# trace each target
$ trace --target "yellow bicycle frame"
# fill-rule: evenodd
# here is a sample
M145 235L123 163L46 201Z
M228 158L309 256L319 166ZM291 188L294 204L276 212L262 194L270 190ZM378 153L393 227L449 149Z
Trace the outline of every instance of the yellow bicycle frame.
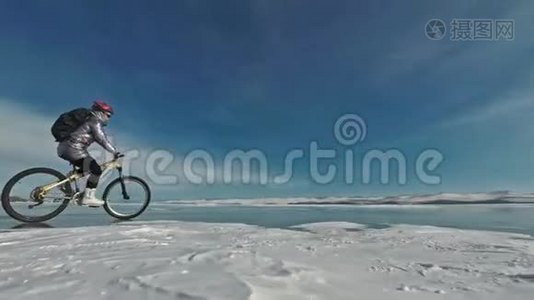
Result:
M72 172L74 173L69 176L63 180L48 184L40 187L39 190L38 197L43 199L45 195L51 190L68 182L71 182L78 179L83 177L86 176L85 174L76 172ZM122 164L122 162L117 159L114 160L110 161L109 161L102 164L101 167L104 171L110 169L116 169L121 168Z

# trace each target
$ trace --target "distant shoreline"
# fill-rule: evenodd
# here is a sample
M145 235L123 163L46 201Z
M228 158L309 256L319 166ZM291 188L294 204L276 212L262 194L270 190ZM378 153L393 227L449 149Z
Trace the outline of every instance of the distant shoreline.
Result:
M505 191L503 192L481 193L462 194L452 193L446 193L423 195L408 195L381 197L306 197L284 198L265 198L243 199L215 199L193 200L172 200L162 201L161 203L181 205L196 205L201 206L205 205L209 206L218 205L224 206L233 205L281 205L285 206L300 205L358 205L362 206L369 205L456 205L499 204L534 204L534 194L519 194Z

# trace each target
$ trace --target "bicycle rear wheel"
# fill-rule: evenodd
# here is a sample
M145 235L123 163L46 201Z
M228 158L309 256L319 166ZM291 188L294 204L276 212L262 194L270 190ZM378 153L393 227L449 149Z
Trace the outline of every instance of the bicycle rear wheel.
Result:
M73 192L69 182L54 188L43 195L43 197L38 196L41 187L51 183L57 182L67 179L64 175L58 171L48 168L33 168L21 172L17 174L8 181L2 192L1 198L2 206L8 215L17 220L29 223L43 222L53 218L63 211L67 206L72 196Z
M103 200L105 201L104 208L108 214L118 219L127 220L139 216L148 206L151 199L151 192L147 183L143 180L137 177L129 176L115 179L104 189Z

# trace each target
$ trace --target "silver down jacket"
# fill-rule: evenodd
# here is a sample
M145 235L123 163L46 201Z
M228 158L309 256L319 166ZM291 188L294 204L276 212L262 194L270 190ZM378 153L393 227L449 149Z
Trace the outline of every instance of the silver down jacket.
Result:
M115 154L117 152L116 149L109 140L103 129L105 122L103 116L100 115L100 112L92 112L92 116L89 117L87 121L70 134L70 137L58 144L57 152L58 156L69 161L75 161L89 156L88 147L95 141L108 151Z

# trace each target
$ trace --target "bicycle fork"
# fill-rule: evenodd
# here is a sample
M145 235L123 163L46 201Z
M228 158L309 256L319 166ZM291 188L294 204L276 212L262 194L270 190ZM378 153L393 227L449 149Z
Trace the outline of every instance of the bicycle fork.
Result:
M122 167L117 167L119 174L119 179L121 187L123 198L125 200L129 200L130 198L130 197L127 192L124 181L122 173Z

